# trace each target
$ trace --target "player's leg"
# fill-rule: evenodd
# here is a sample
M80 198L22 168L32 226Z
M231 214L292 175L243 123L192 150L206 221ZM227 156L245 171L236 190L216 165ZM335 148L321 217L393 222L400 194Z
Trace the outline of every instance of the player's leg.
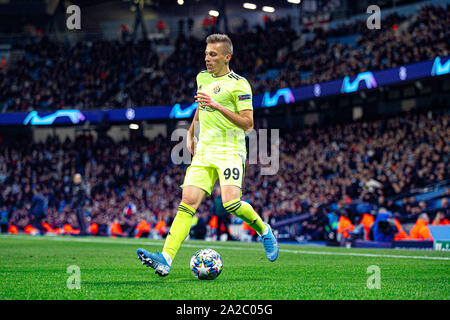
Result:
M222 161L217 160L217 169L221 188L223 205L226 211L239 217L257 232L260 236L263 243L267 258L271 261L275 261L278 256L278 245L276 240L269 225L264 223L260 216L258 215L250 204L240 199L242 194L242 187L245 171L245 164L242 157L237 156L231 156L227 159Z
M192 222L193 215L204 198L206 194L211 194L212 189L217 179L217 172L212 168L210 168L199 161L194 165L194 160L193 164L187 169L185 179L182 188L183 188L182 199L178 208L177 214L172 224L165 242L162 253L153 253L141 248L137 250L138 257L144 264L153 268L159 276L167 276L170 270L172 262L179 248L189 233Z
M198 187L190 185L188 185L183 188L182 199L179 205L177 213L167 236L162 253L171 263L177 253L182 242L185 240L189 233L191 227L193 216L206 195L206 191Z
M269 225L263 222L263 221L250 204L240 199L241 191L239 187L232 185L221 186L223 203L225 209L230 213L235 215L240 218L256 231L261 238L267 258L272 262L277 259L279 251L277 241Z
M221 189L223 204L226 211L235 215L247 223L251 227L260 235L261 235L266 231L266 227L263 221L250 204L240 199L241 193L241 189L234 185L222 185Z
M192 219L196 211L206 194L204 190L195 186L188 185L183 188L182 196L182 200L179 205L177 213L173 221L165 241L163 249L161 253L153 253L141 248L140 247L137 251L138 258L142 261L143 264L153 268L158 275L163 276L167 276L170 271L172 263L183 241L185 240L189 233L192 222Z

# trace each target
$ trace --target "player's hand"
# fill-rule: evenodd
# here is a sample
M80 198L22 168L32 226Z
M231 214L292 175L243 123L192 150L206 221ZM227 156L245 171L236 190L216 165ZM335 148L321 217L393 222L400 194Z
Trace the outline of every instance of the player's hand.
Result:
M193 98L195 98L195 102L198 102L198 107L207 106L208 106L213 109L218 109L220 105L211 97L207 94L203 92L198 91L196 96Z

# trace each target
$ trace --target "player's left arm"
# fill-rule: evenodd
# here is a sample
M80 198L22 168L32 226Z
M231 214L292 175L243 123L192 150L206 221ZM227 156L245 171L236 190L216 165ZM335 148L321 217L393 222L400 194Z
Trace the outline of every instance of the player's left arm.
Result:
M253 110L249 109L245 110L242 110L237 113L235 113L223 106L212 98L207 94L202 92L197 92L197 95L195 96L196 100L199 104L198 107L204 106L208 106L220 112L229 120L245 131L253 129Z
M237 82L232 93L233 97L235 100L237 111L236 113L230 110L214 100L214 99L207 94L199 91L195 97L197 102L199 103L199 107L204 106L208 106L220 112L229 120L245 131L253 129L254 125L253 120L253 116L252 97L251 88L246 80L242 80Z
M220 111L228 120L229 120L245 131L253 129L254 126L253 121L253 110L249 109L245 110L242 110L237 113L235 113L226 108L222 106L220 106L221 108L216 110Z

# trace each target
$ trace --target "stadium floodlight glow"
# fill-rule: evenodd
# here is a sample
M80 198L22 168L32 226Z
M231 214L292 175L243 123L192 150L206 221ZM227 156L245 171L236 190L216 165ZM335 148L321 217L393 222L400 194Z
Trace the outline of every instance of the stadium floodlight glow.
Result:
M217 17L219 16L219 12L215 10L210 10L209 13L210 16Z
M263 6L262 11L266 12L271 13L275 12L275 8L268 6Z
M300 4L301 2L301 0L286 0L290 3L295 4Z
M184 4L184 0L177 0L177 2L179 5L183 5Z
M252 3L247 3L247 2L243 4L243 7L247 9L253 10L257 8L257 6L256 5Z
M133 130L137 130L139 129L139 125L135 123L131 123L130 125L129 123L129 129Z

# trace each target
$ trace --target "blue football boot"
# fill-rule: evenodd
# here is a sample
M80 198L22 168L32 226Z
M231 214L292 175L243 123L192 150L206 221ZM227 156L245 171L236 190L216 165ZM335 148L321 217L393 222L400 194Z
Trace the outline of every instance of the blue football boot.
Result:
M268 260L272 262L276 260L278 257L279 250L277 241L272 231L270 226L266 223L265 224L268 229L268 233L265 235L260 237L263 244L265 251Z
M156 254L141 248L140 248L138 249L137 250L137 254L138 258L142 261L142 265L143 264L154 269L156 274L163 277L168 275L170 271L171 267L167 262L163 255L162 254L157 252Z

